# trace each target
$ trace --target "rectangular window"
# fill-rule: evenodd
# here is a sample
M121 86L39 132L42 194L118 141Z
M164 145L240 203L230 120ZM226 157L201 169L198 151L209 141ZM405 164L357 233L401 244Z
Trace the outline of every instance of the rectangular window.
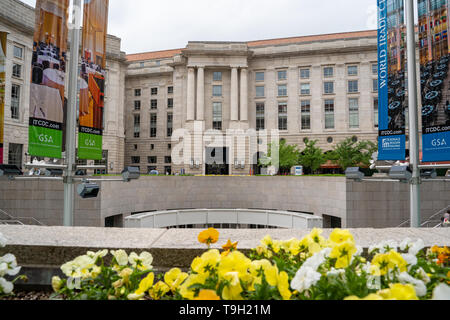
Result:
M20 85L12 84L11 93L11 118L14 119L19 119L19 115L20 101L21 88Z
M12 165L16 165L17 167L22 168L22 162L23 146L24 145L20 144L9 143L8 158L8 164Z
M14 58L21 59L23 59L23 48L18 46L14 46L13 51Z
M282 71L278 71L278 81L282 81L287 80L287 71L285 70L280 70Z
M326 67L323 69L323 73L324 77L333 77L334 75L334 68L332 67Z
M310 95L310 84L308 83L302 83L300 86L300 91L301 95Z
M213 96L216 97L221 97L222 95L222 86L220 85L214 85L213 88Z
M265 128L265 104L263 103L257 103L256 106L256 129L257 131L264 130Z
M347 69L348 76L357 76L358 74L358 67L356 66L348 66Z
M22 70L22 66L19 64L14 63L13 66L12 72L12 76L17 78L21 78Z
M213 81L222 81L222 72L213 72Z
M138 156L132 156L131 159L131 163L134 164L139 164L140 162L140 157Z
M256 72L255 75L255 81L258 82L264 82L265 80L265 73L263 72Z
M324 94L333 94L334 92L334 82L324 82Z
M141 102L140 100L136 100L135 102L134 100L134 110L135 110L137 111L141 109Z
M168 89L168 94L173 94L174 90L173 86L169 86Z
M310 77L310 69L308 68L304 68L306 69L300 69L300 78L303 79L309 79Z
M378 64L372 64L372 73L373 75L377 75L378 73Z
M373 79L373 92L378 92L378 79Z
M165 156L165 163L168 164L172 163L172 161L171 156Z
M288 130L287 125L287 103L283 103L278 103L278 129L281 130Z
M152 113L151 115L150 113L150 137L154 138L155 137L157 136L157 115L156 113Z
M173 98L169 98L168 100L167 107L169 108L173 108Z
M349 101L349 128L359 128L359 103L358 99L354 98L350 98Z
M256 86L256 97L264 97L265 95L265 87L263 86Z
M151 88L151 95L157 95L158 93L158 88Z
M374 98L373 102L374 118L374 127L377 128L379 127L379 120L378 103L378 98Z
M173 128L173 115L172 113L168 113L167 116L167 137L171 137L172 136Z
M156 99L152 99L151 102L151 109L157 109L157 106L158 104Z
M311 128L311 111L310 100L305 100L301 101L301 129L304 130L310 130Z
M278 96L285 96L289 95L287 93L287 85L279 85L278 88Z
M140 115L134 115L134 136L135 138L139 138L140 136Z
M141 89L135 89L134 92L134 96L139 97L137 96L141 96Z
M348 93L357 93L358 91L358 80L349 80L348 83Z
M334 100L332 99L329 99L325 100L325 129L333 129L335 128L334 113Z
M222 130L222 103L220 102L214 102L213 105L213 129L216 130Z
M148 159L148 163L155 164L157 163L157 157L155 156L149 156Z

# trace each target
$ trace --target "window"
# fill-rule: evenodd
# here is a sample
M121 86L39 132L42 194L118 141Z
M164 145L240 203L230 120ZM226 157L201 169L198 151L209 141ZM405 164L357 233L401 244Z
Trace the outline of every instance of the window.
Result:
M138 150L138 145L136 144L134 144L134 150Z
M324 94L333 94L334 92L334 82L324 82Z
M213 72L213 81L222 81L222 72Z
M323 73L324 77L333 77L334 75L334 68L332 67L326 67L323 69Z
M169 108L173 108L173 98L169 98L168 100L167 107Z
M264 82L265 80L265 73L263 72L256 72L255 75L255 81L258 82Z
M287 71L285 70L280 70L282 71L278 71L278 81L288 80L287 79Z
M373 102L374 118L374 127L377 128L379 127L379 121L378 104L378 98L374 98Z
M157 95L158 93L158 88L151 88L151 95Z
M287 130L287 103L282 102L284 103L278 103L278 124L279 130Z
M354 98L350 98L349 101L349 128L359 128L359 103L358 99Z
M265 95L265 87L263 86L256 86L256 97L264 97Z
M373 75L377 75L378 73L378 64L372 64L372 73Z
M173 94L174 90L173 86L169 86L168 89L168 94Z
M168 164L172 163L172 161L171 156L165 156L165 163Z
M358 74L358 67L356 66L348 66L347 68L347 72L348 76L357 76Z
M220 102L214 102L213 105L213 129L216 130L222 130L222 103Z
M309 79L310 77L310 69L306 68L304 69L300 69L300 78L303 79Z
M373 79L373 92L378 92L378 79Z
M140 66L142 69L145 65L145 63L144 62L140 62Z
M152 137L152 138L157 136L157 115L156 113L152 113L151 115L150 113L150 137Z
M302 100L301 103L301 129L303 130L307 130L311 129L311 115L310 100Z
M134 92L134 96L139 97L137 96L141 96L141 89L135 89Z
M17 166L22 169L22 162L23 146L24 145L20 144L9 143L8 156L8 164Z
M348 83L348 93L357 93L358 91L358 80L349 80Z
M172 144L168 144L168 150L171 150L172 148Z
M19 85L13 84L12 83L11 94L11 118L14 119L19 119L19 113L21 88Z
M303 95L310 95L310 84L308 83L303 83L299 86L301 87L300 91L302 92L299 92Z
M139 138L140 136L140 115L134 115L134 136L135 138Z
M265 104L263 103L257 103L256 106L256 129L257 131L264 130L265 128Z
M158 103L156 99L152 99L151 102L151 109L157 109L157 107Z
M17 78L21 78L22 70L22 66L19 64L14 63L13 66L12 72L12 76Z
M222 95L222 86L220 85L217 85L213 86L213 96L216 97L221 97Z
M136 100L135 102L134 100L134 110L135 110L137 111L141 109L141 102L140 100Z
M171 175L172 173L172 171L171 166L165 166L164 168L166 176L167 175Z
M14 46L13 52L14 58L21 59L23 59L23 48L18 46Z
M131 163L134 164L139 164L140 162L140 157L138 156L132 156L131 159Z
M332 144L334 140L333 137L328 137L327 140L327 142L331 144L331 142Z
M168 113L167 116L167 137L171 137L172 136L173 128L173 115L172 113Z
M334 116L334 100L332 99L329 99L325 100L325 129L334 129L335 125Z
M278 96L285 96L289 95L287 93L287 85L279 85L278 88Z
M150 146L150 150L154 150L155 147L154 144L151 144Z

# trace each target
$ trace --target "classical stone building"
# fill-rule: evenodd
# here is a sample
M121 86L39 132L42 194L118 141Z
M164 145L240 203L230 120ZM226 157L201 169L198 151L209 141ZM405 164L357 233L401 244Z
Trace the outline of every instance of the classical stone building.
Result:
M273 130L278 130L279 137L303 149L305 138L316 140L324 150L331 150L335 144L347 138L377 141L377 74L376 31L355 32L244 42L189 42L185 48L128 55L121 51L119 38L107 35L107 68L105 106L104 154L109 173L119 173L125 165L139 166L143 174L155 168L159 173L224 174L247 174L259 170L253 165L265 152L270 139L264 139L265 131L271 138ZM8 31L8 45L5 120L5 160L20 165L30 160L27 156L29 91L34 17L34 9L18 0L0 0L0 30ZM248 143L231 147L226 143L209 144L208 139L231 129L250 135L257 146ZM180 128L189 132L191 144L181 139ZM210 164L219 159L225 160L226 164ZM185 146L181 153L179 148L182 140Z

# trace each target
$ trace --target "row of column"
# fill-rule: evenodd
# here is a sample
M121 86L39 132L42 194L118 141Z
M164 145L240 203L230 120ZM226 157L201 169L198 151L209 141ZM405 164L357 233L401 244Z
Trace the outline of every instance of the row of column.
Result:
M238 67L231 67L231 82L230 107L231 111L230 118L231 121L248 121L248 72L246 68L241 68L240 73L240 97L239 94ZM187 88L187 121L194 121L192 120L204 121L205 109L205 94L204 67L197 67L197 95L195 95L195 68L191 67L188 67ZM195 106L197 106L197 117L195 117ZM239 103L240 105L240 120L239 117Z

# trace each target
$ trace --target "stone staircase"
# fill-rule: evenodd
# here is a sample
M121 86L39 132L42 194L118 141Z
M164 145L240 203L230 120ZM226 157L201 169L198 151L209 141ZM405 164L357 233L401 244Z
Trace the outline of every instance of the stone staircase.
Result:
M5 211L1 209L0 210L0 225L26 225L41 226L45 226L45 225L36 219L32 217L15 217L11 215Z

